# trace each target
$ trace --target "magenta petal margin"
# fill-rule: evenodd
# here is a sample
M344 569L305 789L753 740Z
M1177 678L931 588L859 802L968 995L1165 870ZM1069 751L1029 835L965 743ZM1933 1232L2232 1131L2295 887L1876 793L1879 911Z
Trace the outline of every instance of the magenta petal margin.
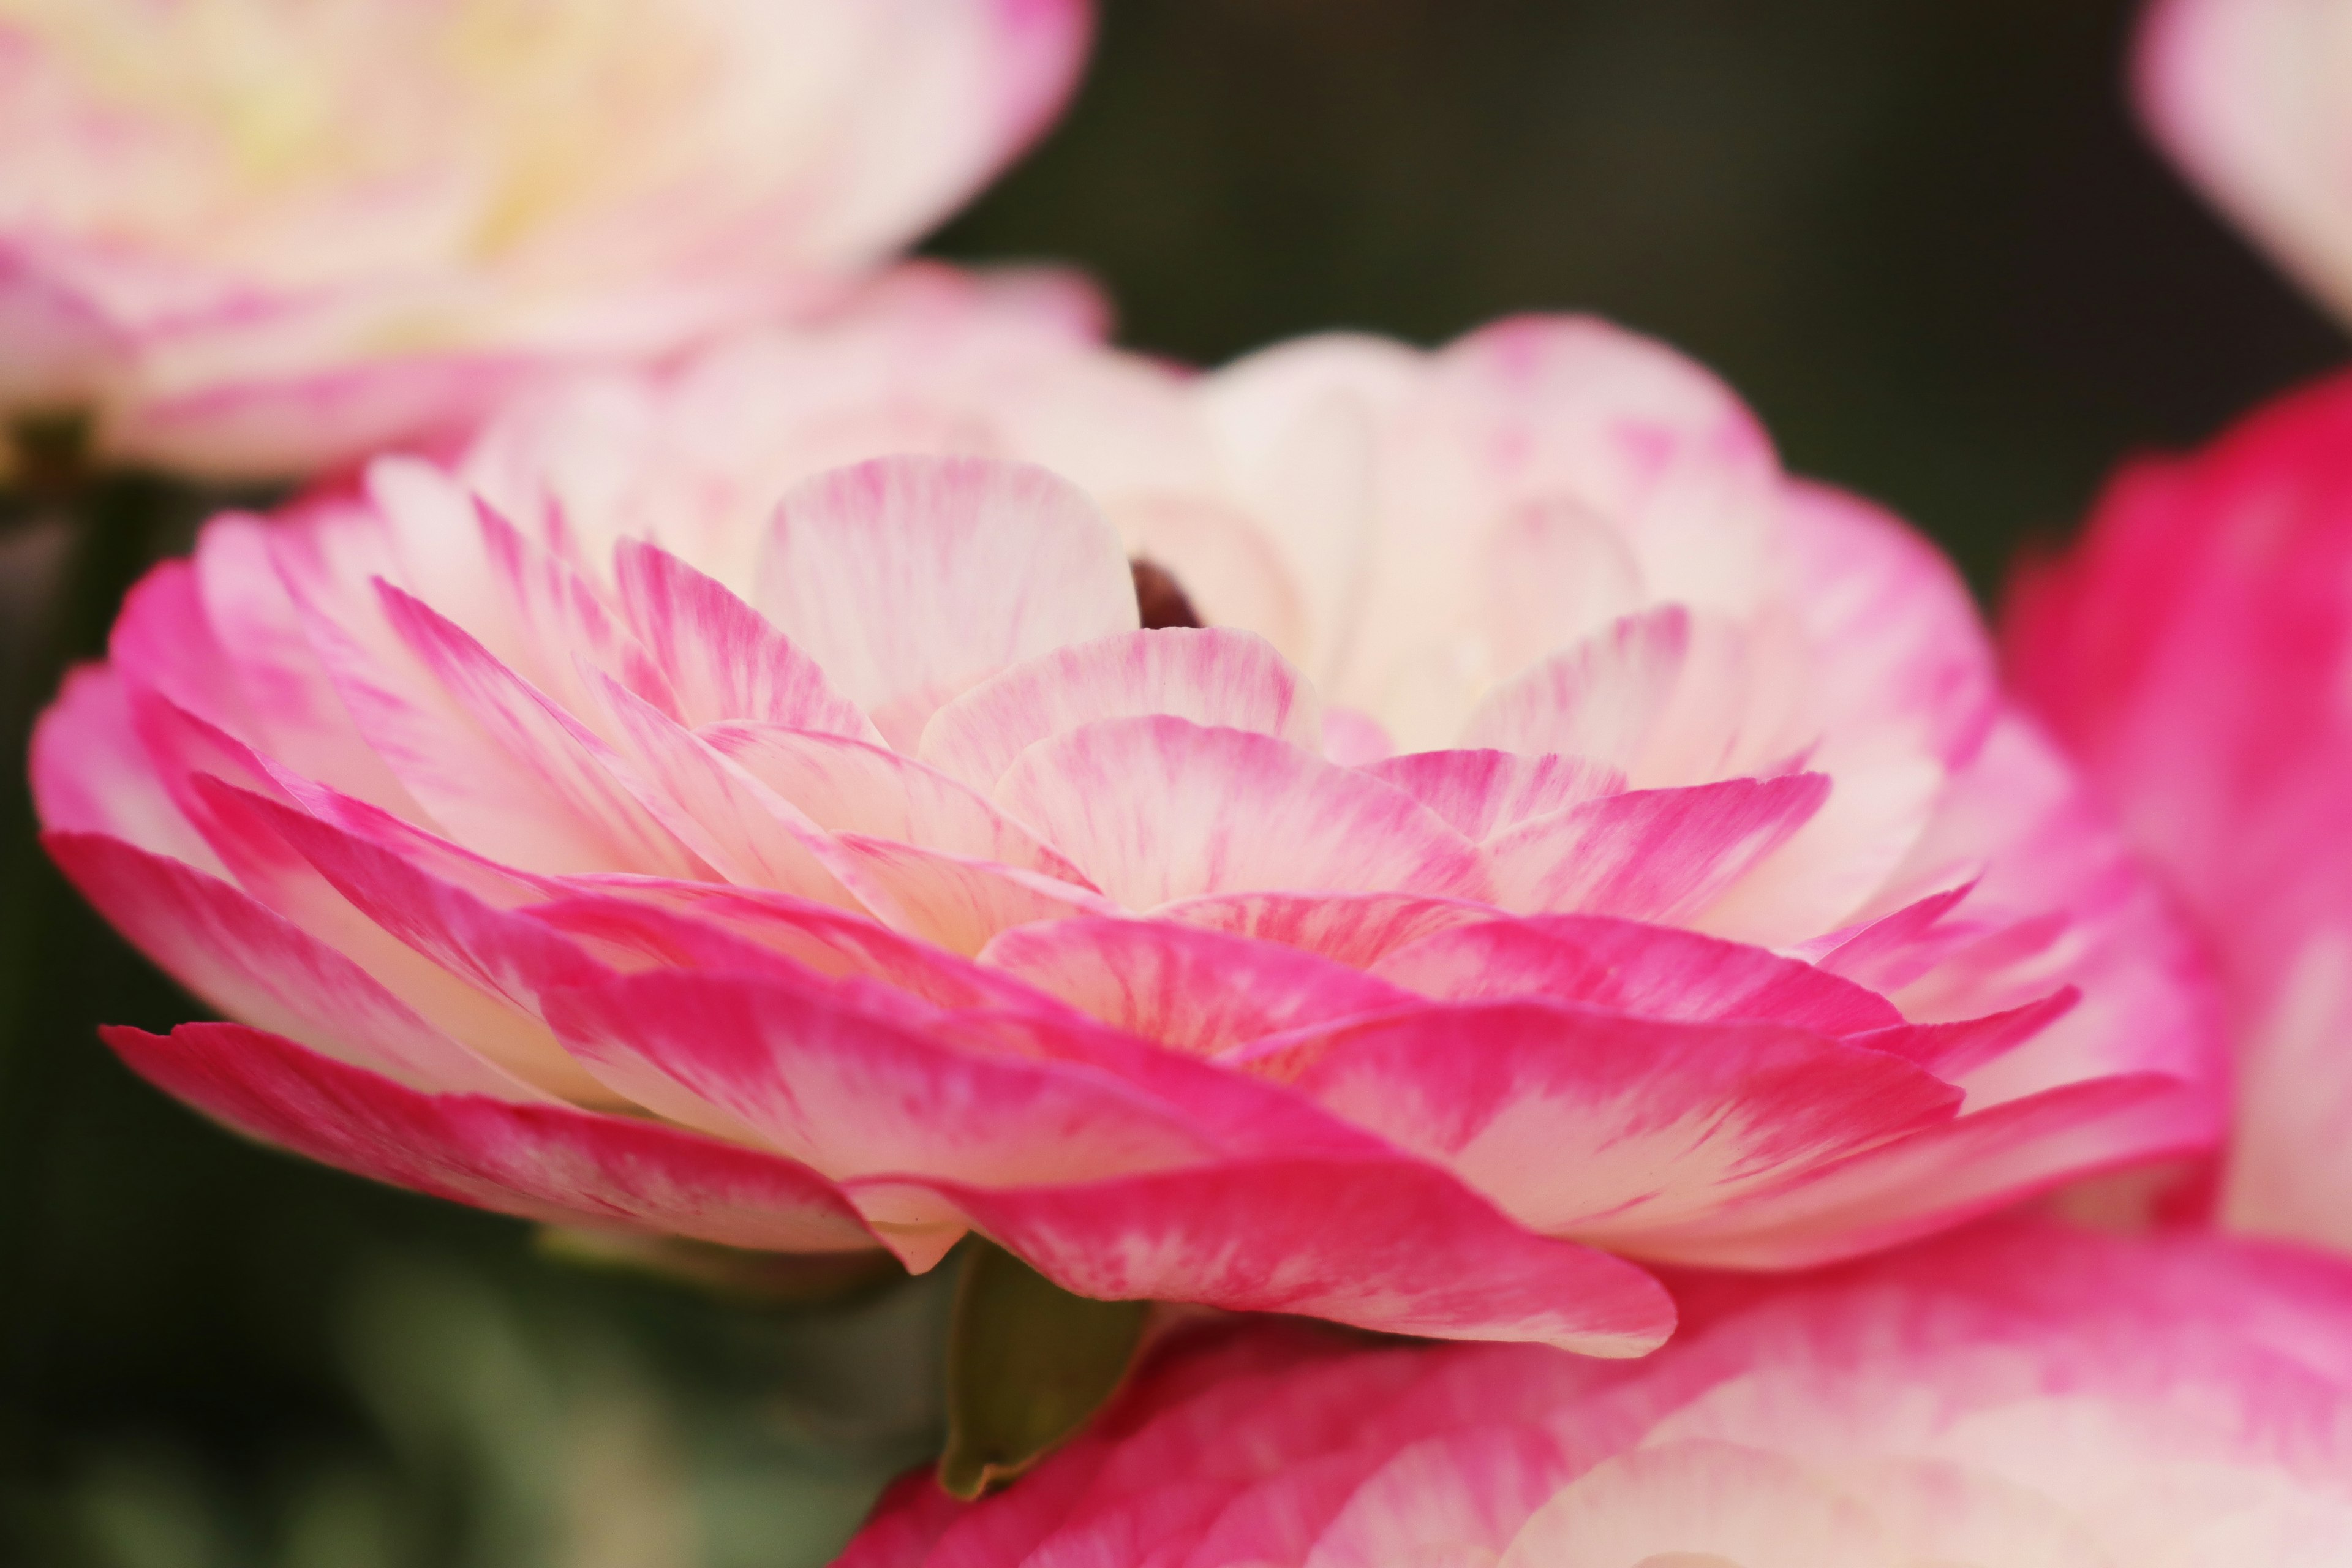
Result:
M816 331L740 341L658 376L583 378L519 405L453 468L391 459L273 518L224 516L131 595L105 664L76 672L36 737L35 793L58 864L150 955L239 1024L111 1037L134 1068L233 1127L359 1173L512 1213L785 1249L884 1247L919 1270L977 1229L1077 1292L1311 1314L1370 1328L1636 1355L1666 1337L1675 1310L1643 1262L1801 1268L1895 1244L2094 1172L2207 1148L2221 1121L2212 998L2191 949L2053 748L1998 696L1985 637L1952 572L1903 525L1859 500L1785 478L1755 419L1719 382L1663 347L1589 319L1511 321L1428 355L1366 339L1307 340L1201 377L1109 353L1034 312L952 290L910 295ZM1131 562L1171 574L1207 626L1141 630Z

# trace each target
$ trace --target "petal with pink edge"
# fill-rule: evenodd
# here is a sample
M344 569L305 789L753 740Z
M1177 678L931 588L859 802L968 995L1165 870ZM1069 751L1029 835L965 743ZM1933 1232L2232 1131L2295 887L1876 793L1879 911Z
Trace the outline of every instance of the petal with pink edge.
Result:
M1898 1028L1905 1019L1890 1002L1858 984L1770 952L1670 927L1601 917L1559 915L1464 924L1433 933L1384 955L1371 966L1377 975L1434 999L1466 1001L1533 994L1668 1020L1772 1022L1836 1037Z
M1875 1251L1958 1223L2095 1172L2204 1150L2217 1137L2221 1109L2205 1087L2149 1072L2079 1082L1993 1106L1814 1173L1810 1178L1682 1225L1612 1244L1645 1258L1711 1268L1804 1268Z
M755 724L722 723L698 731L704 740L827 830L896 840L961 856L1001 862L1083 885L1076 869L978 794L944 773L884 747L840 736Z
M981 954L981 962L1008 973L1112 1026L1194 1055L1208 1056L1278 1031L1419 1003L1412 994L1349 967L1290 948L1164 921L1067 919L1012 930L995 938Z
M1668 605L1621 618L1559 653L1503 682L1488 694L1465 724L1461 745L1536 755L1556 753L1585 757L1630 772L1672 701L1688 655L1692 635L1690 616L1681 605Z
M1099 1070L961 1047L950 1018L911 1000L856 984L653 972L550 997L550 1021L583 1060L641 1060L813 1167L841 1176L883 1172L937 1174L992 1184L1072 1180L1084 1175L1153 1169L1207 1158L1211 1148L1172 1110Z
M1363 1160L1264 1158L1057 1186L990 1188L930 1180L922 1185L950 1201L977 1227L1069 1290L1098 1299L1190 1301L1234 1310L1298 1312L1380 1331L1439 1338L1535 1341L1591 1356L1638 1356L1661 1344L1674 1325L1673 1301L1650 1275L1607 1254L1526 1232L1444 1172L1402 1157Z
M966 957L977 954L996 934L1031 922L1088 914L1115 914L1118 908L1094 889L1019 867L864 835L837 835L840 875L884 923Z
M293 520L275 523L248 514L227 514L207 522L197 538L194 563L207 620L236 664L260 732L253 742L294 772L410 818L421 815L415 800L361 732L313 644L271 552L270 532L302 526Z
M1022 752L1033 743L1095 721L1162 713L1207 726L1251 731L1278 737L1310 752L1320 749L1321 710L1313 689L1265 640L1249 632L1223 628L1126 632L1059 649L1014 666L939 710L924 729L919 752L922 760L982 792L991 791Z
M135 727L130 693L120 673L103 665L84 665L68 671L58 696L35 723L29 748L31 793L39 822L49 830L106 836L215 875L227 875L218 857L177 806L153 768Z
M672 835L727 880L855 908L857 900L842 883L837 846L801 811L719 750L611 680L598 685L606 711L638 767L615 775Z
M1498 903L1516 911L1579 912L1661 922L1684 921L1706 909L1803 826L1829 796L1832 782L1822 774L1799 773L1764 779L1735 779L1694 786L1627 792L1526 822L1496 837L1488 847Z
M538 1096L433 1027L344 955L312 938L238 889L194 869L103 836L53 831L43 836L45 847L91 904L138 947L184 985L216 1006L307 1045L420 1087L484 1092L520 1101Z
M691 729L726 721L748 721L879 742L881 737L861 710L834 689L817 664L725 586L652 543L626 538L616 545L614 562L619 595L628 621L667 674L679 703L678 716Z
M1532 1229L1615 1242L1653 1226L1710 1211L1741 1192L1784 1182L1790 1175L1951 1121L1961 1093L1901 1058L1770 1025L1672 1023L1549 1003L1523 1001L1435 1007L1319 1030L1248 1060L1345 1119L1451 1169Z
M237 788L210 775L191 780L190 796L200 802L207 832L233 857L245 888L310 936L332 945L434 1026L481 1058L548 1094L577 1103L609 1103L612 1097L569 1058L532 1010L530 992L497 978L508 966L512 919L427 871L259 791ZM525 930L532 958L562 973L593 970L572 952L541 953L545 934Z
M1486 895L1488 874L1476 847L1409 795L1359 771L1340 768L1270 736L1154 716L1090 723L1030 747L997 784L996 802L1069 858L1114 901L1136 910L1201 894L1257 890L1360 892L1399 891L1469 899Z
M504 753L505 772L520 774L549 809L565 814L585 843L595 846L599 867L662 875L690 875L701 868L695 857L622 779L620 759L579 723L504 665L457 625L401 589L379 584L387 616L397 632L460 709Z
M1389 952L1452 926L1491 919L1499 912L1490 906L1465 900L1402 894L1311 894L1279 892L1208 895L1172 902L1156 911L1159 918L1295 948L1355 969L1370 969Z
M835 688L866 711L892 746L911 752L925 723L939 707L1004 668L1060 647L1136 627L1138 615L1129 569L1116 533L1082 494L1042 468L973 458L894 457L831 470L802 483L780 501L760 568L758 605L782 632L817 660Z
M516 1105L473 1094L424 1094L262 1031L228 1024L188 1024L163 1038L122 1026L103 1030L107 1041L142 1078L249 1135L357 1174L483 1208L548 1222L626 1227L689 1237L730 1247L776 1251L835 1251L868 1248L876 1242L841 1194L820 1176L786 1160L646 1121L545 1105Z
M1622 771L1583 759L1555 754L1529 756L1496 750L1454 750L1419 752L1386 758L1366 766L1364 771L1406 792L1474 841L1486 841L1521 822L1624 791L1627 783Z

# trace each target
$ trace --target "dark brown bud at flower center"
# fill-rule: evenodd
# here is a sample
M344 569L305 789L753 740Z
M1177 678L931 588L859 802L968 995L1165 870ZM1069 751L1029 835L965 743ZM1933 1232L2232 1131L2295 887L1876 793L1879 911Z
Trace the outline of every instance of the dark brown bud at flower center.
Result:
M1142 628L1146 629L1196 628L1205 625L1176 579L1168 570L1139 555L1131 559L1130 565Z

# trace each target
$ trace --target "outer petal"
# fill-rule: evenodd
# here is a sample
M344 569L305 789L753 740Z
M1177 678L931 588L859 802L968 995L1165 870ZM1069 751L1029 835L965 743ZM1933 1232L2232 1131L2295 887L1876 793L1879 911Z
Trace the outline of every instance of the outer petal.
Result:
M838 1192L814 1173L783 1159L642 1121L541 1105L515 1105L476 1095L425 1094L308 1050L282 1037L235 1025L191 1023L163 1038L120 1026L103 1031L108 1041L142 1077L243 1131L346 1171L480 1207L546 1221L640 1228L741 1247L787 1251L865 1249L875 1242Z
M1548 1003L1519 1002L1433 1007L1312 1031L1246 1058L1339 1115L1453 1170L1534 1230L1636 1246L1650 1227L1711 1213L1745 1192L1776 1186L1832 1161L1947 1122L1959 1107L1959 1092L1899 1058L1788 1028L1754 1024L1675 1024Z
M119 673L106 667L87 665L71 669L57 700L36 722L29 749L32 794L38 818L47 829L107 836L216 875L226 874L219 858L181 812L152 769L135 729L128 688Z
M324 945L226 883L180 864L102 836L51 831L43 839L54 858L97 909L175 978L221 1008L421 1087L488 1092L516 1100L537 1096L434 1028L342 954Z
M589 1061L640 1060L800 1160L841 1177L878 1173L933 1173L993 1184L1068 1179L1201 1160L1210 1146L1169 1109L1097 1071L1003 1055L920 1005L867 989L698 973L656 972L551 997L549 1013L560 1034Z
M1047 839L1121 906L1136 910L1198 894L1255 890L1356 892L1393 891L1477 899L1486 890L1486 871L1475 847L1409 796L1362 773L1331 765L1267 735L1202 727L1171 717L1099 721L1033 746L997 785L997 803Z
M2217 1137L2217 1108L2200 1089L2157 1075L2116 1076L2067 1086L1973 1111L1937 1129L1853 1159L1788 1188L1624 1245L1645 1258L1711 1267L1793 1268L1860 1256L1944 1228L2089 1173L2199 1152Z
M1097 1298L1188 1300L1237 1310L1300 1312L1381 1331L1443 1338L1539 1341L1593 1356L1641 1355L1661 1342L1673 1326L1673 1308L1664 1290L1639 1270L1604 1254L1527 1233L1436 1169L1402 1158L1366 1161L1258 1159L1065 1186L998 1189L929 1182L976 1226L1070 1290Z
M911 752L925 723L940 706L1006 667L1070 643L1136 627L1132 579L1116 534L1082 494L1041 468L968 458L886 458L828 472L803 483L780 502L760 571L759 604L783 634L818 660L835 687L867 712L894 746Z

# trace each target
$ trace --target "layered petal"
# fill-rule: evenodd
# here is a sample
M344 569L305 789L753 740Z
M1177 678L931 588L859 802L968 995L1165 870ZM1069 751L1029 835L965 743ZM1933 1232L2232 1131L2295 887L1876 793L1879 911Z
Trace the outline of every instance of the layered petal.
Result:
M2352 1383L2343 1352L2352 1279L2313 1260L2197 1238L2131 1243L2023 1226L1995 1230L1776 1290L1698 1289L1685 1333L1658 1356L1632 1363L1576 1363L1537 1348L1369 1346L1266 1325L1180 1337L1141 1372L1093 1433L1005 1492L975 1504L949 1504L910 1484L893 1489L841 1561L856 1568L1008 1568L1018 1563L1364 1568L1392 1563L1862 1568L1937 1562L2076 1568L2119 1563L2330 1564L2340 1560L2352 1505L2345 1458Z

